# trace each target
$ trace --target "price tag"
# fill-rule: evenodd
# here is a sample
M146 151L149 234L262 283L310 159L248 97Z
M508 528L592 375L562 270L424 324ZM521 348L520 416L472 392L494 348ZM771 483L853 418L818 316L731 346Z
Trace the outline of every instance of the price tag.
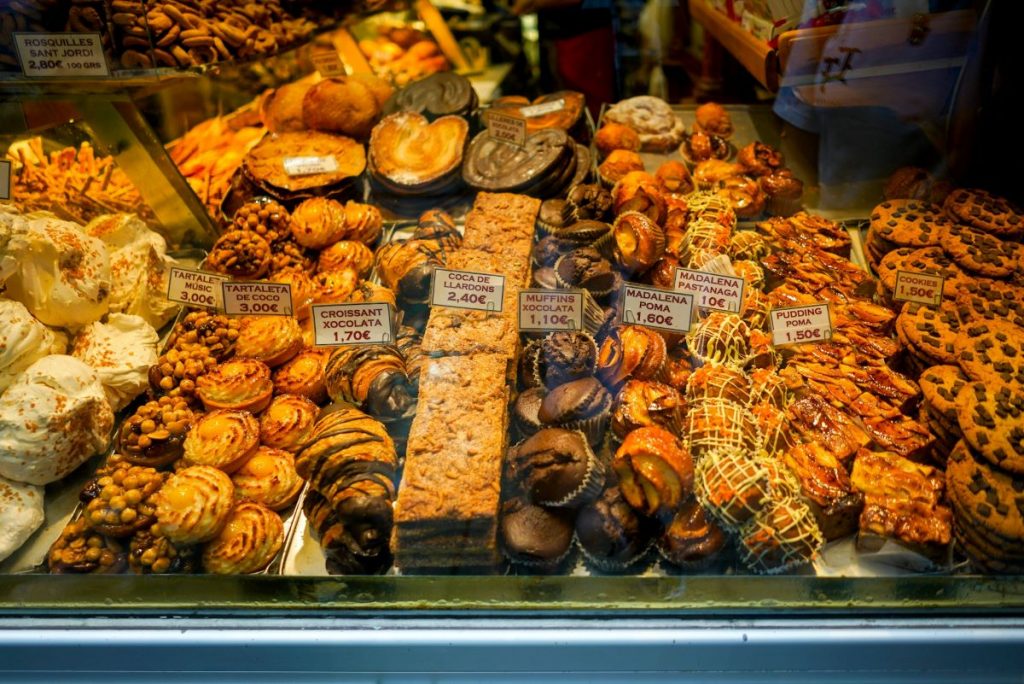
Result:
M778 346L798 343L817 342L822 342L830 340L833 333L828 303L771 309L770 318L773 336L773 345Z
M392 325L393 317L390 304L381 302L320 305L312 305L312 317L316 346L337 346L359 344L389 344L394 342L395 338Z
M896 301L903 301L914 302L932 306L941 305L944 280L944 276L915 272L898 270L892 299Z
M565 100L561 98L549 102L525 106L519 108L519 112L525 117L530 118L542 116L562 110L565 106Z
M222 284L228 281L228 277L204 272L172 267L169 272L168 283L168 300L188 305L223 310L224 306Z
M527 135L526 122L524 118L502 114L494 110L489 110L485 117L489 136L497 140L524 148Z
M13 37L24 76L35 78L76 77L106 77L110 75L103 49L101 35L97 33L14 33Z
M623 322L676 333L684 333L690 330L695 297L691 294L677 291L671 291L628 283L623 285L621 300Z
M584 317L584 295L582 291L570 290L527 289L519 292L518 319L520 332L547 332L563 330L582 330Z
M676 268L675 290L692 294L695 300L695 305L700 308L720 310L732 313L738 313L742 311L745 282L744 278L722 275L703 271L681 268Z
M503 309L504 284L505 278L501 275L435 268L432 279L431 296L431 305L499 312Z
M313 54L312 61L315 68L320 74L322 78L329 78L346 75L346 70L337 53L333 51L324 51Z
M283 167L286 173L290 176L299 176L326 173L334 173L339 169L337 161L334 156L298 156L296 157L285 157L282 162Z
M225 313L229 315L266 315L291 316L293 312L290 285L282 283L248 282L222 282Z
M9 200L11 193L10 189L12 162L7 160L0 160L0 200Z

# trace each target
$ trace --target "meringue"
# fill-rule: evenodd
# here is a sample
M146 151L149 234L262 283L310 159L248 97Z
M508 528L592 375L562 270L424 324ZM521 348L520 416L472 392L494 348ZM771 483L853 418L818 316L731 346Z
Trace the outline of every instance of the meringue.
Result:
M34 363L0 396L0 476L19 482L42 485L61 479L96 454L105 451L109 444L115 416L108 402L96 371L78 359L64 355L50 355Z
M41 487L16 482L0 477L0 562L5 559L22 546L35 530L41 526L44 520L44 504L43 491Z
M94 323L82 329L74 339L71 355L92 367L97 373L111 407L115 412L121 410L148 387L148 368L157 363L159 337L151 325L142 317L122 314L110 314L106 323Z
M52 331L32 316L22 303L0 297L0 319L3 323L0 327L0 394L13 383L18 376L39 359L51 354L62 354L66 352L67 341L63 334Z

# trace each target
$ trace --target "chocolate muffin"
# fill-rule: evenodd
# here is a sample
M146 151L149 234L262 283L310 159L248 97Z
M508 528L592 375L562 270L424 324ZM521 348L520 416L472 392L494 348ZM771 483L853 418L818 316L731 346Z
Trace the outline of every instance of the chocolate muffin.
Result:
M566 199L566 203L573 218L578 221L587 220L605 221L612 218L612 207L613 203L611 193L599 184L578 184L569 189Z
M554 267L560 286L567 288L582 288L588 290L596 297L601 297L610 293L616 285L618 280L610 262L594 249L589 247L574 250L563 256L556 262Z
M519 434L524 438L529 437L542 428L538 415L545 393L544 389L540 387L532 387L519 394L513 407L512 417L513 423Z
M516 497L503 502L500 524L500 532L505 556L515 564L543 571L554 571L566 559L571 547L574 530L574 512L568 509L545 507L534 505L521 498Z
M586 333L574 331L557 331L544 338L540 349L545 385L550 389L565 383L593 375L597 356L597 345L593 338Z
M642 557L651 546L650 524L638 515L625 499L617 486L606 488L599 498L579 511L576 521L576 538L587 560L600 570L609 572L622 571Z
M612 401L611 395L595 377L586 377L557 386L548 393L542 402L538 417L542 424L582 430L586 435L591 445L597 445L601 443L610 413Z
M510 477L525 493L531 503L541 505L559 507L577 507L594 497L604 484L605 470L590 448L584 436L578 431L559 428L545 428L509 450Z

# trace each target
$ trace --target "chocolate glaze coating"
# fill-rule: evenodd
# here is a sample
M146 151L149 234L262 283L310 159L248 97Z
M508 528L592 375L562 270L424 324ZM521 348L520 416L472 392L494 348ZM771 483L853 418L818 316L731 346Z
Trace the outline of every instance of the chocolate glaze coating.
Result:
M574 145L565 132L559 129L544 129L529 136L523 148L492 138L487 131L481 132L470 143L467 149L462 174L468 185L479 190L513 192L533 185L551 173L562 171L575 155Z
M303 509L310 523L319 536L328 559L328 571L332 574L381 574L391 566L393 558L389 544L393 522L393 507L390 497L380 494L357 494L345 497L336 508L320 494L310 490L303 504Z
M616 282L615 274L610 262L601 256L595 249L587 247L574 250L563 256L556 265L556 271L565 283L571 286L580 287L595 292L604 292L613 287Z
M385 115L401 111L411 111L420 113L430 119L446 115L468 115L477 107L478 99L469 80L462 76L453 72L439 72L411 83L394 93L384 105L383 111Z

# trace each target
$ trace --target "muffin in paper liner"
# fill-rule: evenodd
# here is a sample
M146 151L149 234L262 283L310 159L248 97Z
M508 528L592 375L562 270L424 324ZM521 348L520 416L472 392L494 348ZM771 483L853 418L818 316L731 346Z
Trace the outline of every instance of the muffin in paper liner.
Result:
M560 289L581 289L589 293L595 301L603 299L612 294L621 284L621 277L613 270L610 262L591 247L587 247L564 254L556 261L554 267L556 283ZM596 262L603 260L607 267L605 273L600 274L600 280L607 281L607 285L601 282L601 286L594 282L592 277L585 279L578 283L569 281L566 277L569 273L569 264L578 253L585 253Z
M597 447L603 442L608 426L610 418L612 401L609 395L607 403L597 415L585 419L560 423L560 427L567 429L580 431L586 438L591 447Z
M770 474L759 459L741 451L722 449L706 454L697 466L695 473L695 491L698 498L712 516L725 527L734 530L753 517L767 505L771 498Z
M818 554L823 543L823 536L811 511L806 504L796 498L784 498L770 503L740 528L738 535L739 554L746 567L758 574L780 574L811 562Z
M629 379L667 381L667 347L664 337L656 331L637 325L618 325L613 328L602 342L599 352L596 370L598 377L612 393L616 393Z
M650 552L654 545L654 539L648 539L640 550L633 556L624 560L614 560L597 556L587 550L580 541L578 535L574 537L575 543L587 563L603 573L612 574L638 574L642 567L646 567L650 562Z
M574 543L574 510L558 509L528 503L520 497L512 497L503 502L501 518L499 525L502 551L505 557L513 566L544 574L558 572L572 551Z
M548 334L544 337L535 353L539 354L538 361L533 365L544 386L550 389L564 383L594 374L599 347L591 333L584 331L557 331Z
M656 542L656 548L659 555L665 562L686 572L697 572L707 569L719 558L730 543L730 538L726 533L705 510L703 506L694 496L681 506Z
M534 224L540 237L552 235L560 229L566 227L571 220L571 212L564 199L551 198L543 201Z
M508 481L522 491L529 502L536 505L554 508L574 508L593 500L603 490L606 479L606 466L595 454L584 434L579 431L560 428L544 428L510 448ZM578 464L581 455L584 467L581 473Z
M587 562L601 571L613 573L636 567L646 558L653 543L649 521L634 510L625 499L617 485L606 488L598 498L580 509L576 517L575 539Z

